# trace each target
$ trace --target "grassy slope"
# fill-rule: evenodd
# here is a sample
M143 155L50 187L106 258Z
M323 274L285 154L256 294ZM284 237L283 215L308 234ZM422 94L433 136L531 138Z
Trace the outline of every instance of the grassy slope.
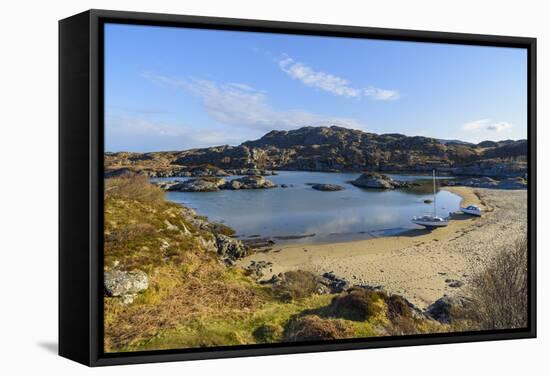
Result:
M412 318L406 315L390 315L386 294L368 301L368 307L371 312L366 319L347 319L332 308L330 303L337 295L318 295L312 292L291 299L272 287L258 284L240 268L224 266L215 253L206 250L205 243L213 238L212 233L195 228L185 215L182 207L164 200L164 192L149 184L145 177L111 179L106 181L105 205L105 269L116 267L123 270L141 269L149 275L151 286L130 305L122 305L118 299L105 297L105 351L128 351L245 344L264 342L278 342L290 339L287 329L292 318L303 316L316 316L318 329L328 338L361 337L441 331L450 329L431 320ZM259 330L267 326L269 335L258 336Z

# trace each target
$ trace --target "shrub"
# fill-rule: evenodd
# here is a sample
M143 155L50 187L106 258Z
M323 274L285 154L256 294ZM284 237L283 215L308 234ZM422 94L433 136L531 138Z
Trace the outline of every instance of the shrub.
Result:
M388 309L388 314L390 319L394 320L401 317L410 318L412 317L412 312L411 308L406 300L402 296L396 295L391 295L386 301Z
M385 293L379 291L375 291L358 288L352 288L342 295L338 296L333 299L329 308L331 312L334 316L356 321L362 321L366 320L371 316L379 314L384 308L383 302L388 298Z
M396 316L391 319L391 325L388 326L388 330L389 334L394 335L406 335L417 334L421 332L417 327L417 324L414 319L404 316Z
M473 303L471 309L464 313L465 318L471 319L479 325L480 329L496 329L521 328L527 326L528 283L527 262L527 254L528 250L527 239L524 237L504 249L494 258L485 271L475 276L470 283L468 294Z
M148 177L144 175L130 174L126 174L115 178L107 179L106 178L104 191L106 200L110 198L121 198L140 201L155 204L160 204L164 203L164 191L158 187L150 184Z
M332 340L337 339L348 338L353 335L352 329L341 320L329 319L323 319L317 316L293 317L286 325L284 333L284 340L289 342L304 341Z
M283 329L280 325L270 324L264 324L256 329L253 333L253 335L258 342L263 343L272 343L278 341L283 334Z
M301 270L291 271L283 273L273 287L276 295L282 300L287 301L295 299L305 298L319 292L320 285L319 278L314 274L310 272Z

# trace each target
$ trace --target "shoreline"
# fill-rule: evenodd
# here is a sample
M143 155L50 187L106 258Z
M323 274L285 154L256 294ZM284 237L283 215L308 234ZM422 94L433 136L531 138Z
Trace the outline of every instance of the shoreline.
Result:
M515 232L521 233L526 221L526 190L506 190L476 189L469 187L445 187L444 189L461 197L461 206L476 204L484 210L483 218L454 213L449 226L431 231L423 229L412 230L393 236L329 243L298 243L274 244L272 250L251 255L237 262L238 266L247 267L253 261L263 261L271 264L263 279L269 279L273 274L300 269L320 274L331 272L353 284L380 285L390 293L402 295L422 310L445 294L449 295L457 291L460 286L467 283L468 276L480 269L489 258L501 247L509 242L510 237L503 234ZM522 211L524 215L516 215L516 210Z

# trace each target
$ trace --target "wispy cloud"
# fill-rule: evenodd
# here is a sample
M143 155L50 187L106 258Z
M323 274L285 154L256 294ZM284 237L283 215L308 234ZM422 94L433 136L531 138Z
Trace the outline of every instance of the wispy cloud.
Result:
M509 129L513 127L513 125L507 122L502 121L496 122L489 119L480 119L463 124L462 127L463 130L473 132L485 130L490 131L501 132Z
M108 130L114 134L128 137L146 139L150 137L157 139L168 139L173 141L176 146L193 145L197 147L208 146L215 144L223 144L235 141L241 142L240 138L231 135L226 132L215 130L204 130L191 127L180 124L173 124L141 117L135 116L112 115L107 117L106 121Z
M159 84L180 88L200 98L208 115L213 119L223 124L242 127L242 126L264 131L276 129L291 129L304 126L325 125L335 124L351 128L364 129L362 125L354 119L325 116L302 110L276 110L269 103L266 93L249 85L241 83L218 84L212 81L197 79L183 80L159 75L145 74L144 77Z
M330 93L334 95L353 98L369 97L373 99L386 101L399 99L400 96L398 91L378 88L371 85L365 88L354 88L348 80L333 74L315 70L306 64L297 61L285 54L278 61L280 69L292 78L300 81L307 86L313 87Z

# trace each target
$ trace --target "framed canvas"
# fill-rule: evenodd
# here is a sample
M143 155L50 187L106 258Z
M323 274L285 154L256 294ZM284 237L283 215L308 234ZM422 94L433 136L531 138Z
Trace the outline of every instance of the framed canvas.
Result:
M59 21L60 230L59 237L59 355L91 366L527 338L536 337L536 39L529 38L96 10L91 10Z

